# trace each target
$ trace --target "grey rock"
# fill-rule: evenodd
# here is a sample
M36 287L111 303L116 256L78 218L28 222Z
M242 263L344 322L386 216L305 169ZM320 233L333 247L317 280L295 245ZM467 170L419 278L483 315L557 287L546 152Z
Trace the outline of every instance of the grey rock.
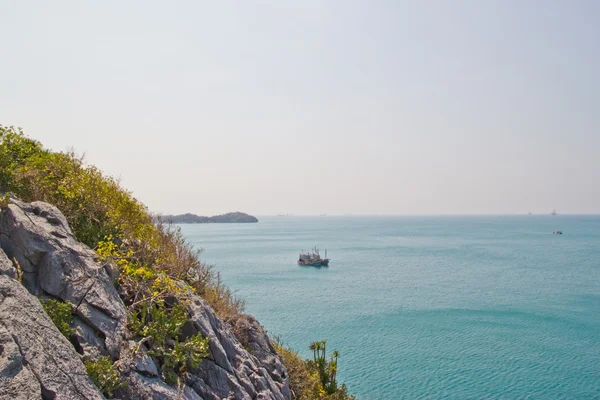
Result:
M46 314L37 298L33 296L16 280L0 274L0 399L104 399L87 375L84 366L74 348L58 330Z
M100 357L108 355L105 349L102 334L95 330L84 322L78 317L75 316L71 325L75 332L72 337L76 350L87 358L96 359Z
M0 325L0 399L15 399L24 400L40 398L41 394L41 389L40 384L33 372L28 367L24 366L25 360L12 336L3 325Z
M104 349L114 358L118 357L122 338L125 331L126 309L104 267L97 262L97 255L90 249L75 239L62 213L52 205L40 202L26 203L11 198L11 203L0 215L0 245L9 257L14 257L24 271L22 283L35 296L49 295L71 303L75 308L75 314L86 324L103 337Z
M221 400L221 398L215 394L211 388L197 375L188 374L186 377L186 384L190 387L197 393L205 400ZM230 394L233 396L233 393Z
M114 394L120 396L124 399L139 400L204 400L196 392L186 385L179 389L174 386L170 386L166 384L159 378L151 378L135 372L129 375L126 386Z
M16 269L6 255L2 249L0 249L0 274L2 275L6 275L12 278L16 279L17 275L17 273Z
M124 370L128 372L132 370L148 377L155 377L159 376L158 368L152 358L147 355L147 351L145 346L135 342L136 341L128 341L121 349L120 364L124 366Z
M12 199L10 205L0 213L0 277L0 398L95 399L102 397L86 375L80 358L87 359L110 355L127 385L114 393L115 397L126 399L250 400L254 399L283 400L291 399L287 372L261 326L251 316L241 316L232 322L232 327L244 343L240 342L227 323L219 319L207 302L192 293L187 307L191 318L183 325L180 341L199 333L209 338L210 356L202 361L201 365L188 373L179 389L162 381L159 362L146 355L147 347L129 339L125 328L127 311L113 284L118 272L106 265L101 265L93 251L76 240L62 213L51 205L39 202L27 203ZM70 303L74 311L72 344L61 335L49 319L34 296L50 296ZM13 278L17 272L11 260L14 256L21 268L23 285Z
M246 314L241 314L229 321L228 322L237 338L248 351L259 360L260 364L266 369L273 380L286 386L289 386L289 378L280 356L276 352L267 334L263 328L253 316Z
M232 332L227 324L218 318L210 306L198 296L193 296L190 302L189 308L192 320L203 336L211 338L209 344L211 353L211 357L204 360L201 365L195 373L219 398L231 397L232 393L235 400L260 398L278 400L291 399L287 374L280 359L270 344L268 338L262 329L256 329L252 336L257 348L261 347L262 351L256 353L262 357L266 363L246 350ZM206 393L199 394L207 397Z

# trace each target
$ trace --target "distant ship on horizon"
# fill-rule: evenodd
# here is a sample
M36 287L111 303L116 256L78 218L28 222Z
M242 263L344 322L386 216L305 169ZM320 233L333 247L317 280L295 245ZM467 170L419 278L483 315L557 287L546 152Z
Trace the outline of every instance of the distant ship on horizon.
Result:
M557 209L554 209L551 214L552 215L554 216L557 215L556 210Z

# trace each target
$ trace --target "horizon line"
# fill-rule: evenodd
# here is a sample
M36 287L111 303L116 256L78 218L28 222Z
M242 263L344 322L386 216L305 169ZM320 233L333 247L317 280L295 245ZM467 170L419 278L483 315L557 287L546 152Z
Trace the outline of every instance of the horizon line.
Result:
M600 212L567 212L554 215L547 213L497 213L476 213L470 214L462 213L441 213L437 214L433 213L429 214L405 214L385 213L377 214L373 213L367 214L358 213L332 214L263 214L252 214L258 217L339 217L383 217L387 216L390 217L394 216L398 217L427 216L527 216L549 216L553 217L568 216L600 216Z

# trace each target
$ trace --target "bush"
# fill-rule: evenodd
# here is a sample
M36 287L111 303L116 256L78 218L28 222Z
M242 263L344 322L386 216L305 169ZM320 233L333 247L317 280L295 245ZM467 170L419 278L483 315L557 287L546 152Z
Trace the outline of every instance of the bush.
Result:
M10 196L9 194L5 194L1 195L0 193L0 209L4 209L4 208L8 207L8 206L10 202Z
M348 394L346 386L343 384L338 388L336 378L338 352L334 351L332 357L328 362L325 358L325 347L322 342L316 342L310 345L310 349L314 351L314 360L305 360L295 351L283 345L279 338L275 338L273 344L277 352L282 358L284 364L288 372L290 381L290 389L295 400L352 400L355 398ZM319 355L315 350L319 348ZM323 361L319 360L323 357Z
M293 395L292 399L299 400L311 400L319 398L320 387L320 383L316 375L310 373L305 362L297 352L284 346L278 339L273 343L277 352L282 358L283 363L287 369L290 381L290 388Z
M20 129L0 126L0 190L11 193L26 201L45 201L53 204L63 212L76 238L96 250L101 261L115 264L119 271L117 284L122 298L131 313L129 327L136 336L149 345L149 354L160 362L164 378L171 383L188 370L197 366L208 353L208 341L199 334L180 340L180 331L188 316L185 307L189 294L195 291L213 301L218 314L228 316L239 311L241 304L221 282L211 268L200 261L197 252L186 242L180 229L152 218L145 206L139 202L114 179L103 175L96 167L84 165L83 159L71 152L61 153L48 151L38 142L25 137ZM113 370L109 358L86 362L92 377L103 392L109 393L118 387L118 374ZM69 305L50 300L44 307L64 335L70 336L71 309ZM167 306L166 299L175 299L177 306Z
M76 332L70 326L72 319L72 309L70 303L51 299L49 299L40 301L44 309L54 324L67 339Z
M85 165L82 158L71 152L52 152L43 148L40 143L24 136L22 130L0 125L0 191L11 192L25 201L43 201L53 204L63 212L76 238L92 248L97 248L100 242L112 241L122 252L126 251L130 260L134 260L138 267L157 272L161 272L175 279L185 280L212 305L219 316L225 319L243 311L243 302L235 297L231 291L222 284L217 274L208 266L199 260L199 254L185 239L179 228L163 222L159 219L155 222L145 206L139 202L113 178L105 176L95 167Z
M204 337L199 333L187 338L181 338L181 329L189 317L184 305L178 304L170 308L163 302L149 301L139 306L139 311L132 314L128 326L132 333L147 343L150 349L148 354L158 360L161 366L163 378L167 383L176 383L178 379L192 368L198 367L201 362L208 354L208 347L209 339Z
M40 143L24 136L22 130L0 125L0 191L9 192L26 201L44 201L53 204L63 212L76 238L96 250L102 260L116 265L119 270L118 286L122 298L130 312L129 327L138 338L149 345L151 354L160 361L164 379L173 382L191 368L197 366L208 353L208 341L199 334L185 339L180 338L180 328L187 318L185 307L189 293L195 292L207 300L221 319L227 321L244 311L244 302L223 284L218 273L199 259L199 253L185 239L180 229L151 216L145 206L139 202L113 178L105 176L95 167L85 165L82 158L71 152L54 152L44 149ZM297 353L276 344L290 375L291 385L297 399L313 399L344 400L353 398L346 394L345 386L338 387L335 378L337 358L319 363L302 360ZM86 362L88 372L99 388L109 395L121 384L109 358ZM52 300L43 306L66 338L72 334L70 305ZM168 299L175 299L176 306L169 305ZM3 197L0 201L0 208L8 201Z
M188 338L180 338L182 328L189 317L186 307L189 296L195 290L190 285L175 279L165 273L149 267L136 258L134 253L123 245L117 246L111 236L105 241L98 242L97 250L100 260L112 262L120 268L118 283L122 297L130 312L128 327L132 334L149 346L148 354L157 359L161 366L163 379L169 383L176 383L181 376L192 368L197 367L208 354L208 338L203 338L200 333Z
M96 360L87 360L84 362L88 376L89 376L100 391L107 397L111 397L114 391L126 385L126 382L122 381L119 373L112 362L109 356L103 357Z
M92 248L104 237L111 234L132 238L136 237L143 238L146 231L152 230L152 222L145 207L138 202L112 178L103 176L99 170L92 166L84 166L83 161L72 152L64 153L56 153L43 149L39 142L24 137L21 131L0 126L0 169L0 189L12 192L26 201L42 200L51 203L58 207L66 217L75 235L78 239Z

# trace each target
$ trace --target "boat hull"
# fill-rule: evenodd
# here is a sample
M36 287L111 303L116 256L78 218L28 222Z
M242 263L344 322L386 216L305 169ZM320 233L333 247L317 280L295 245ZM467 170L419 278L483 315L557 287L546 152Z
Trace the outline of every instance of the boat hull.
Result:
M321 259L323 260L311 261L306 261L300 260L298 261L298 265L305 266L316 266L314 267L323 266L328 266L329 260L330 259Z

